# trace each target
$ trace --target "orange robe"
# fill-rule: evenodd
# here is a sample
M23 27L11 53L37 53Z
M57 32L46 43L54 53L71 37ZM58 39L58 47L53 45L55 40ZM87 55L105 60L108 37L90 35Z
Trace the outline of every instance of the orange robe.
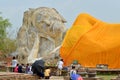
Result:
M104 22L101 21L93 17L88 14L84 14L84 13L79 15L72 26L67 32L65 36L64 40L60 49L60 56L63 58L65 65L70 65L73 61L74 60L78 60L78 62L82 65L86 67L96 67L97 64L108 64L108 67L111 68L120 68L120 24L111 24Z

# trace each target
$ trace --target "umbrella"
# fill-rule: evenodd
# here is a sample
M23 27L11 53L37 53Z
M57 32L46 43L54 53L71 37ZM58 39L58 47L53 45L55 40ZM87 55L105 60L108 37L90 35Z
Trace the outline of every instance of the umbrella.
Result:
M44 73L44 64L45 64L44 60L40 59L42 60L36 60L32 65L32 69L33 73L38 75L42 73Z
M32 64L35 66L39 66L44 67L45 61L41 59L42 60L37 60Z

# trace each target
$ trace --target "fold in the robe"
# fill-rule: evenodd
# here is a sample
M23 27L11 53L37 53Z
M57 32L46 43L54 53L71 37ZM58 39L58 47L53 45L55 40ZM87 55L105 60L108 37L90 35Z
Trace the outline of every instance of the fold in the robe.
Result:
M109 68L120 68L120 24L111 24L104 22L100 21L93 17L88 14L84 14L84 13L79 15L72 26L67 32L65 36L64 40L60 49L60 56L63 58L65 65L70 65L74 60L78 60L79 63L85 67L96 67L97 64L107 64Z

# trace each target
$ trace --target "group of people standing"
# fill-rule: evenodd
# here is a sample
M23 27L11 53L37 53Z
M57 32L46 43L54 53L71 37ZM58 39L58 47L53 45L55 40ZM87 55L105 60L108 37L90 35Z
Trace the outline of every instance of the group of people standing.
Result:
M13 56L12 64L13 72L21 73L34 74L35 73L33 69L32 71L32 68L33 66L29 64L26 64L26 66L23 64L18 64L18 62L16 58L14 57ZM73 67L69 70L70 80L83 80L81 76L77 74L76 66L72 65L70 66ZM45 79L49 79L50 77L51 70L50 67L46 67L43 72L42 70L42 73L36 74L42 77L43 78L44 76ZM64 63L63 59L60 59L57 63L56 65L58 69L57 68L58 74L60 77L62 75L62 71L64 67Z

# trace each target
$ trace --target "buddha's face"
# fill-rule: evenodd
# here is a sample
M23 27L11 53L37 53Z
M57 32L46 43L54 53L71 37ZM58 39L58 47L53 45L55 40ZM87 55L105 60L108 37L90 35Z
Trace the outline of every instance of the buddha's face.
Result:
M47 8L49 9L44 9L40 11L40 10L34 12L33 15L35 18L34 19L36 20L32 20L36 22L33 22L35 26L36 28L37 26L37 28L40 32L45 33L48 35L53 36L51 37L56 37L56 35L63 33L65 31L65 27L64 22L62 18L54 9L51 9Z

